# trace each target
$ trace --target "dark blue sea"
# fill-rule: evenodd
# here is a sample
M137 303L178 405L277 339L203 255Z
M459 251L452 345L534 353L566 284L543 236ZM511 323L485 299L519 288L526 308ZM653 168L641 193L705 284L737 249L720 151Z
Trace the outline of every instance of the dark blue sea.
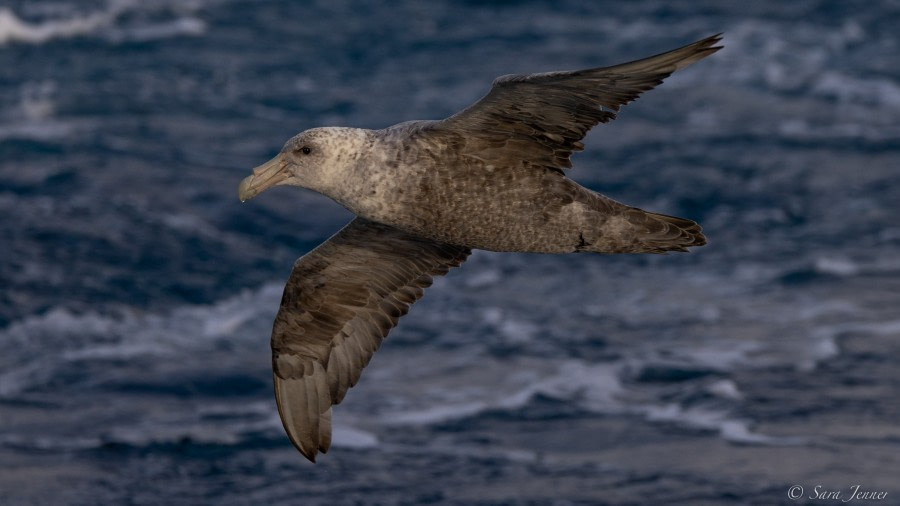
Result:
M745 2L480 1L2 0L0 7L0 505L537 505L900 504L900 3L810 0ZM444 118L480 98L497 75L605 66L658 53L722 31L725 49L672 77L622 110L618 120L594 129L569 174L586 186L631 205L698 220L710 243L687 254L660 256L543 255L476 252L464 266L439 279L389 337L335 414L334 447L313 466L292 447L280 424L272 394L269 332L292 263L352 218L340 205L303 189L279 187L241 205L236 185L295 133L316 126L384 127L404 120Z

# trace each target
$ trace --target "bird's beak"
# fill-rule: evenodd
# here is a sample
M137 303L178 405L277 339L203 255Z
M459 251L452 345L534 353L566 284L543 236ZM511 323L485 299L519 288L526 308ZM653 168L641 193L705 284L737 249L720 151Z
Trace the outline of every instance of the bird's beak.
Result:
M281 153L267 162L253 169L253 174L245 178L240 184L238 190L239 199L243 202L248 200L268 189L274 186L284 183L290 175L287 169L287 163L283 158Z

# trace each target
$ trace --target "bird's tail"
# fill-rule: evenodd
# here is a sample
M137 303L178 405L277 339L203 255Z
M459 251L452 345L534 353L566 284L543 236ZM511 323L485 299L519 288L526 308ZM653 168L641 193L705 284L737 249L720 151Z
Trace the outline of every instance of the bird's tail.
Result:
M618 203L604 197L604 204L609 207L618 207L618 212L613 212L594 229L590 229L580 237L582 242L575 250L603 253L654 253L661 254L673 251L686 252L691 247L706 245L706 239L699 224L688 219L650 212Z
M637 208L629 208L623 216L633 225L635 234L633 239L634 253L666 253L672 251L687 252L689 247L704 246L707 242L699 224L688 219L645 211Z

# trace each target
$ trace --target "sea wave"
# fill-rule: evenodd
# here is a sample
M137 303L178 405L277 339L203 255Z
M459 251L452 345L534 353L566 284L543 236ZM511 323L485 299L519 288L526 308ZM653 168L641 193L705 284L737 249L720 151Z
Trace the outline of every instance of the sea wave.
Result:
M0 7L0 47L9 43L43 44L53 40L89 36L105 38L114 42L155 40L181 36L193 36L202 35L206 30L206 23L195 15L195 10L199 7L191 3L177 4L179 3L142 2L127 0L115 0L107 3L104 9L83 13L68 13L62 17L51 17L33 21L24 19L18 15L10 7ZM142 21L126 21L126 18L142 18L132 14L148 12L164 15L151 16Z
M69 38L93 33L112 24L118 15L118 9L97 12L68 19L50 20L32 23L19 18L10 8L2 7L0 11L0 46L12 42L39 44L58 38Z
M741 444L792 445L806 442L796 438L767 435L753 430L754 421L737 416L744 397L735 381L702 374L687 380L675 382L683 402L671 402L672 382L656 384L638 383L629 378L633 370L649 364L635 364L635 360L600 363L572 360L518 358L501 361L481 356L467 368L459 369L459 360L449 357L438 358L427 352L428 356L392 357L378 365L397 374L392 378L379 378L381 386L361 386L363 390L380 390L365 396L382 399L377 407L363 401L341 411L340 415L352 424L379 424L409 426L433 426L502 413L527 413L539 399L550 399L586 413L601 415L634 416L651 423L669 424L688 429L715 433L725 440ZM450 363L445 375L430 368L428 376L409 377L407 360L426 361L431 364ZM460 377L466 378L465 385L460 385Z
M74 371L83 369L85 364L101 362L119 364L108 368L105 377L84 378L85 382L93 384L108 381L116 368L128 368L129 362L157 358L163 365L167 358L177 358L183 368L189 368L191 363L218 354L228 357L235 346L266 347L267 339L263 329L268 328L283 287L274 283L243 292L212 305L184 306L164 314L143 314L129 311L109 314L93 312L76 313L64 308L55 308L43 314L26 317L0 331L0 340L9 350L0 361L0 398L13 398L25 392L37 390L66 378L70 383L79 376Z

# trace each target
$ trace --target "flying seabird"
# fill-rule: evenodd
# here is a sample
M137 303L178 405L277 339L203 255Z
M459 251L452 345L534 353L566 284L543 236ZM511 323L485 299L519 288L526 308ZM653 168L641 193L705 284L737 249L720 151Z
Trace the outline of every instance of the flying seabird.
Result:
M286 285L271 337L276 403L286 432L299 451L314 463L317 453L328 451L331 441L332 406L341 402L392 327L436 277L461 264L474 249L508 252L668 253L706 244L700 225L691 220L649 212L620 203L585 188L565 176L572 153L584 149L581 141L591 127L614 120L620 108L661 83L670 74L720 50L718 34L675 50L625 64L584 70L497 77L489 93L465 110L441 121L410 121L379 130L333 127L309 129L290 139L273 159L258 167L238 187L241 202L277 185L300 186L328 196L358 216L324 243L297 260Z

